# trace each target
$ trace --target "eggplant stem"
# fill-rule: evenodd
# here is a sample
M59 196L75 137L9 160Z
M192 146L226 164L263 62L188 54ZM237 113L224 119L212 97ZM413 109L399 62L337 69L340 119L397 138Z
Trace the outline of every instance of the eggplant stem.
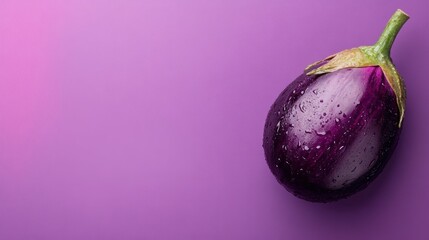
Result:
M397 35L402 27L409 18L409 16L404 12L402 10L398 9L392 16L388 22L383 32L374 47L375 52L379 53L388 57L390 57L390 51L393 43Z

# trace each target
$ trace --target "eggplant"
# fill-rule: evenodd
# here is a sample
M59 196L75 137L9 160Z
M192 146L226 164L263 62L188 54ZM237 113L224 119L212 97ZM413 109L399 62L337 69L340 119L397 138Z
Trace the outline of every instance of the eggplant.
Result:
M401 10L397 10L389 21L378 41L375 45L347 49L308 66L303 73L284 89L270 108L265 124L263 142L266 162L279 183L296 196L310 202L330 202L345 198L367 187L382 171L396 147L401 130L404 116L406 95L404 84L390 57L390 50L399 30L410 17Z

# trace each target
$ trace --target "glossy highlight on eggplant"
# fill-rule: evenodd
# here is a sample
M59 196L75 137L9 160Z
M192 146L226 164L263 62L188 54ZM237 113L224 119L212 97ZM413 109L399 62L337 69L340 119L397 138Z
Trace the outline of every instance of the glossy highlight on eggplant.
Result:
M388 38L389 44L378 45L383 39L373 46L346 50L309 66L299 77L285 88L269 110L264 129L263 146L268 166L280 184L299 198L315 202L329 202L345 198L363 189L378 176L388 161L397 144L401 129L401 124L405 107L405 90L402 80L391 62L389 52L395 36L408 17L399 9L389 22L381 38ZM352 58L358 55L354 52L350 55L350 51L358 51L359 57L358 61ZM345 63L340 60L349 61Z

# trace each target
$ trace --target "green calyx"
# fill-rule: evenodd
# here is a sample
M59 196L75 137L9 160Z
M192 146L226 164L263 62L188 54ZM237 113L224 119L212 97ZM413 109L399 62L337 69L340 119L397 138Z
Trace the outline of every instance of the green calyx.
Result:
M315 75L327 73L346 68L351 68L375 66L379 66L382 70L386 78L396 95L396 99L400 114L399 125L398 127L401 127L405 110L406 92L402 78L397 71L390 57L390 50L395 39L402 26L409 18L409 16L401 10L397 10L387 24L382 34L376 44L372 46L364 46L345 50L336 54L329 56L322 60L308 66L306 70L324 61L328 61L327 63L307 73L307 75Z

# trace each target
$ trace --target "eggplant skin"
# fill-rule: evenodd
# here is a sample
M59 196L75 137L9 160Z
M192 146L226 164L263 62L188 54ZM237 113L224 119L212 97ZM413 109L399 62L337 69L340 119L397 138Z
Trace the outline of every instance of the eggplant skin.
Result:
M314 75L306 76L309 69L301 75L284 89L269 110L264 129L263 144L266 160L270 169L280 184L297 197L314 202L330 202L345 198L363 189L378 176L385 166L396 146L401 130L398 126L400 116L395 94L385 77L380 67L347 68L321 75Z

